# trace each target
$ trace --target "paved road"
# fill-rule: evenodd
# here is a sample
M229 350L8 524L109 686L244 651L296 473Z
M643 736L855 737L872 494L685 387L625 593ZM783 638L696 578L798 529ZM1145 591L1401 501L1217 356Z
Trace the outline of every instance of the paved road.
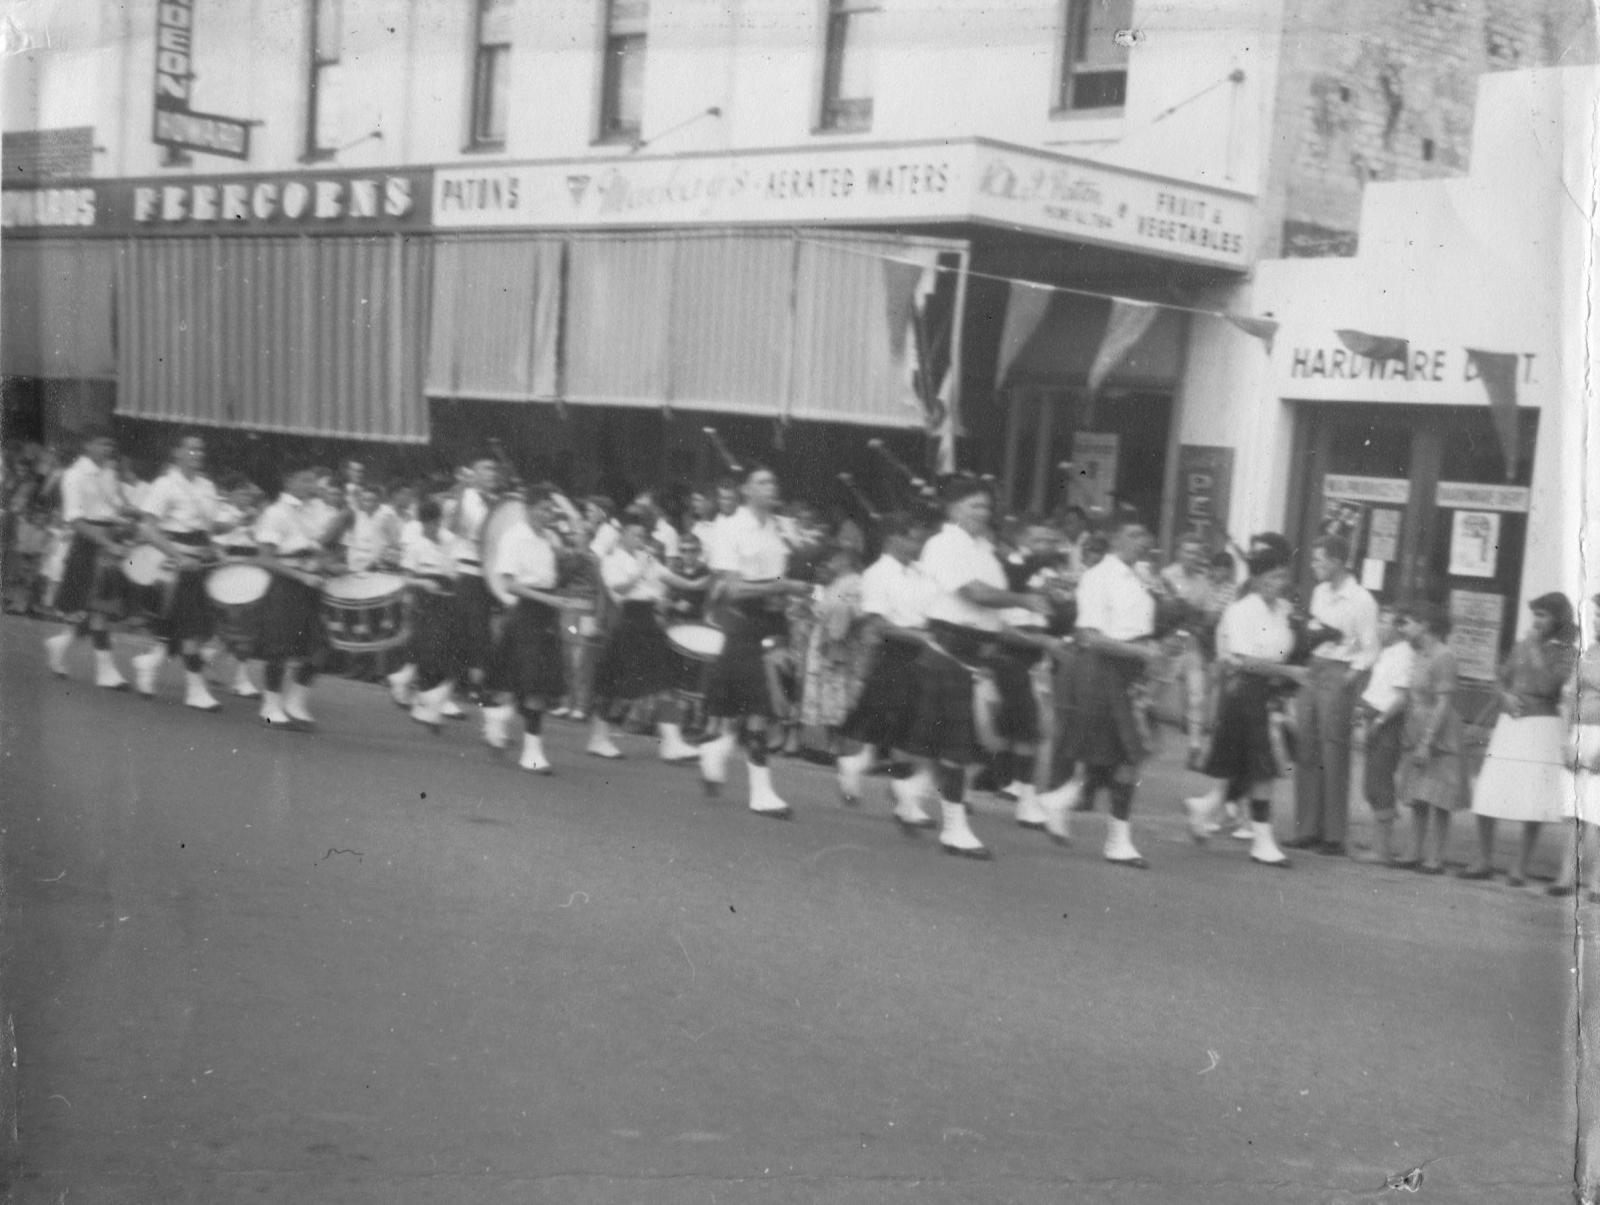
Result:
M989 813L976 821L999 855L991 865L954 860L892 830L882 800L844 810L820 771L783 762L777 772L799 818L776 823L700 797L692 773L651 763L585 760L576 728L554 726L555 779L536 779L488 758L464 724L435 739L404 720L373 687L327 683L319 736L266 732L239 701L215 717L154 703L45 677L34 623L0 623L6 986L16 1031L20 1123L10 1187L19 1202L1237 1202L1570 1201L1575 1113L1571 1083L1573 911L1539 894L1306 858L1288 874L1248 866L1241 851L1188 845L1170 802L1189 776L1158 766L1138 834L1155 867L1143 875L1099 863L1092 818L1078 847L1063 851ZM1385 1176L1425 1164L1419 1196L1384 1191Z

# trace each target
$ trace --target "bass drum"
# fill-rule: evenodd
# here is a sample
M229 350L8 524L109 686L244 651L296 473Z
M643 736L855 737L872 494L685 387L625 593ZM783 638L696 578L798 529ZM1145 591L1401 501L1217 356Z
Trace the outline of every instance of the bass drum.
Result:
M218 634L226 646L240 660L248 659L254 642L257 622L257 607L269 590L272 578L269 571L257 565L233 564L212 569L205 580L205 589L218 614Z

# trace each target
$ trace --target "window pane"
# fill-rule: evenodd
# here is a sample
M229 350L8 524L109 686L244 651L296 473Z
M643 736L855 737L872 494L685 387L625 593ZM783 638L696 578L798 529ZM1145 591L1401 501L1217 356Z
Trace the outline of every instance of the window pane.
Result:
M867 11L834 18L843 26L840 38L837 93L834 99L843 100L870 99L874 93L875 65L879 32L880 14L874 11Z
M507 44L512 43L512 22L515 0L479 0L478 44L482 45Z
M341 69L336 66L326 66L316 70L316 127L314 132L315 150L322 151L335 150L348 140L346 136Z
M1077 37L1074 52L1074 63L1096 67L1124 67L1128 60L1128 50L1113 41L1116 31L1132 28L1133 0L1075 0L1078 11Z
M474 143L503 143L506 131L508 71L510 50L508 46L484 46L478 51L475 77L474 118L473 139Z
M613 0L609 6L608 31L613 34L645 34L648 25L649 5L648 0Z
M602 118L603 134L638 134L642 124L644 76L647 42L645 36L638 34L608 38Z
M318 62L336 62L341 58L342 36L342 0L316 0L316 40L314 52Z

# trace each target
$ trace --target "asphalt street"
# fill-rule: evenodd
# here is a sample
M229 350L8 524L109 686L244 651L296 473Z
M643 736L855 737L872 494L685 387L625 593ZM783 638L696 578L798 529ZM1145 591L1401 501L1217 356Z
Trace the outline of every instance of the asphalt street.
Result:
M932 838L899 836L880 787L857 809L841 805L825 770L783 760L774 773L797 818L776 822L701 796L693 770L660 766L637 736L618 764L583 757L580 728L551 723L552 779L489 756L469 723L430 736L371 686L331 680L318 689L319 734L265 731L240 699L215 716L185 710L173 667L156 703L94 689L83 649L64 683L45 672L38 623L0 622L5 1003L15 1026L17 1133L5 1174L17 1202L1124 1202L1571 1201L1574 1164L1575 907L1534 890L1421 876L1306 855L1287 873L1250 866L1241 843L1191 844L1176 801L1204 783L1167 761L1147 774L1134 831L1153 868L1140 874L1099 861L1100 818L1078 817L1075 846L1061 850L986 803L973 825L997 854L988 864L940 856ZM1414 1195L1385 1181L1420 1167Z

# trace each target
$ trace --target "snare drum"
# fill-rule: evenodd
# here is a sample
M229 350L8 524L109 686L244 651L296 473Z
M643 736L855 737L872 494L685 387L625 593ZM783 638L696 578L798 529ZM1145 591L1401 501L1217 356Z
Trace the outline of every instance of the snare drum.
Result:
M410 632L406 607L406 583L403 577L386 572L363 571L330 579L323 587L321 602L322 619L329 646L343 651L357 653L376 653L399 647L409 639Z
M170 584L176 580L177 571L166 552L152 544L139 544L123 557L122 568L125 577L134 585L142 588Z
M675 651L685 658L700 662L713 662L721 655L725 641L725 635L721 630L704 624L685 622L668 626L665 632L666 638Z
M231 564L212 569L205 579L205 591L218 613L218 634L226 646L238 656L244 656L254 639L256 608L267 593L272 581L269 571L257 565Z

